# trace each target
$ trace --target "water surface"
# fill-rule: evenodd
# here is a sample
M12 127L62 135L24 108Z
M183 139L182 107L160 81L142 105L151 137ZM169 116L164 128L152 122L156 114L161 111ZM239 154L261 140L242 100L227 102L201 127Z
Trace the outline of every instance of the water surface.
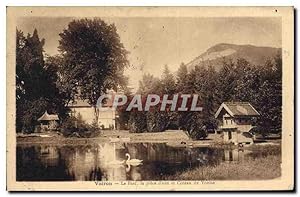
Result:
M17 146L17 181L82 181L107 180L112 181L135 180L161 180L166 175L172 175L178 172L204 165L218 165L222 162L238 162L244 159L250 151L244 150L229 150L217 148L202 147L198 148L184 147L175 147L169 146L165 143L103 143L96 145L66 145L64 146L50 145ZM132 159L139 159L144 161L140 165L136 166L132 165L120 164L111 165L111 161L120 161L127 160L125 153L129 153Z

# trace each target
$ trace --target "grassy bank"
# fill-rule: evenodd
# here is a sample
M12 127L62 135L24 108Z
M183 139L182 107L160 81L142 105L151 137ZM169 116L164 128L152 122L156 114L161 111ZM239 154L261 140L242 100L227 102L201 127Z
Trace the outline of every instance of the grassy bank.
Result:
M176 130L168 130L163 132L143 133L131 133L126 130L119 131L111 130L106 130L104 131L98 132L98 134L93 137L88 138L80 137L81 138L73 137L65 137L56 133L46 133L24 134L17 134L17 144L30 144L65 145L82 145L89 144L89 145L107 142L109 142L111 138L120 138L122 141L122 138L130 138L130 142L135 143L141 143L145 142L154 143L167 143L168 146L177 147L185 147L188 145L192 145L193 147L204 146L210 146L224 148L237 148L233 145L224 144L221 135L211 134L204 140L195 141L189 138L189 137L184 131ZM262 147L264 151L265 146Z
M215 166L208 166L198 167L194 169L190 170L183 171L171 176L164 177L164 179L169 180L259 180L272 179L277 178L281 176L281 161L280 146L268 146L264 152L259 155L259 149L255 149L251 154L251 156L246 158L242 161L228 163L224 162L219 165Z
M155 143L172 142L178 142L175 144L180 144L180 142L185 141L185 142L190 141L189 137L187 136L185 132L176 130L172 131L168 131L155 133L129 133L129 131L120 131L106 130L101 132L98 136L89 138L66 137L52 133L46 133L47 137L41 137L37 135L19 135L17 138L17 143L20 144L45 144L43 143L50 144L66 144L70 145L73 144L77 145L84 144L89 144L105 142L109 142L111 138L120 138L121 141L123 137L124 138L130 138L130 142L134 143L141 142L151 142Z

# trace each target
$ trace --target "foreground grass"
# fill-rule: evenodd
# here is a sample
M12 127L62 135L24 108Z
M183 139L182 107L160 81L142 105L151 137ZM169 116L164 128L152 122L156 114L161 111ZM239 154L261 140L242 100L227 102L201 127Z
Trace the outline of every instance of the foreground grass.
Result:
M221 163L220 165L214 166L199 167L195 169L189 170L170 176L163 177L166 180L259 180L272 179L277 178L281 176L281 166L280 168L281 160L281 155L269 155L271 156L256 158L258 159L247 159L238 163Z

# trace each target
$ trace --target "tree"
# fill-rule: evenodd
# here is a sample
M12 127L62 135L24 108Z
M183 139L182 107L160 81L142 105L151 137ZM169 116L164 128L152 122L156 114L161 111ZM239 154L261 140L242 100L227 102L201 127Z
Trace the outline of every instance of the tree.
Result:
M140 112L134 111L130 112L130 118L131 128L133 132L158 132L163 131L165 127L166 121L162 121L162 115L160 111L159 110L159 106L153 106L155 107L151 107L149 111L145 112L146 111L138 111ZM157 78L150 74L144 74L142 78L143 79L139 81L139 88L137 92L139 94L141 94L145 101L146 97L147 99L148 94L156 94L161 95L163 92L163 88L162 81L158 78Z
M71 77L71 76L67 74L66 70L64 68L66 63L64 59L61 55L54 55L56 56L51 56L47 57L46 62L46 66L50 68L52 68L52 72L56 72L57 73L56 80L56 86L58 87L59 93L63 99L62 98L61 103L62 101L64 106L67 106L69 103L75 96L78 93L74 82L76 80L72 78Z
M125 130L123 129L128 130L129 128L129 121L131 112L127 111L126 110L130 102L130 98L134 97L133 96L132 93L132 89L128 87L127 89L126 87L123 93L123 94L127 96L128 99L126 104L122 105L123 106L118 106L116 110L117 110L117 114L119 115L118 120L118 126L117 124L118 129Z
M45 72L45 76L48 81L49 86L47 90L48 94L48 98L51 98L51 102L54 103L55 107L55 111L60 114L60 118L64 119L67 118L69 110L68 108L68 104L70 100L70 94L73 93L68 90L69 87L64 85L67 83L63 83L63 79L60 74L61 72L61 65L63 65L63 61L61 57L57 56L47 56L46 55L44 68Z
M218 97L220 101L220 102L233 101L234 101L233 96L235 94L235 90L237 83L238 76L237 76L235 71L236 67L236 66L232 60L231 59L227 60L224 59L223 61L223 65L219 72L218 71L219 74L217 80L217 87Z
M178 119L177 112L175 111L170 111L170 106L167 106L165 111L160 112L159 116L156 112L157 116L156 114L157 119L160 124L158 124L159 131L162 131L168 129L173 129L178 127ZM169 69L170 68L166 65L165 65L162 76L161 77L162 90L162 94L168 95L168 99L172 99L174 95L178 93L177 87L176 85L176 81L174 76Z
M243 59L238 59L236 64L237 64L235 71L239 78L237 78L237 84L235 88L235 93L233 96L235 101L238 101L251 102L255 107L258 103L257 98L259 94L258 89L261 82L261 74L260 69L252 65L247 61Z
M139 87L137 91L137 93L143 95L143 96L147 96L149 94L159 94L159 95L163 93L163 88L161 80L158 78L153 76L153 75L147 73L142 76L142 80L139 81Z
M144 112L140 111L138 111L134 110L130 112L129 123L129 131L132 132L137 133L141 133L147 131L147 123L146 116Z
M60 99L58 99L58 90L55 82L57 78L55 68L45 64L43 50L45 40L39 38L36 28L31 36L29 33L26 38L21 31L17 30L16 39L16 126L18 131L32 132L37 124L37 119L47 110L51 113L58 113L62 115L64 111L60 106Z
M155 107L155 108L151 110L146 113L147 131L150 132L161 132L166 130L168 125L170 124L170 120L166 113L159 110L159 107Z
M272 132L273 133L281 133L282 119L282 59L280 55L278 55L272 60L267 61L262 72L261 80L262 80L258 90L259 94L258 101L260 116L259 120L259 124L264 130L261 132L266 133Z
M281 107L282 103L281 99L282 95L281 90L282 92L282 63L281 56L277 55L273 60L269 60L262 66L254 66L245 60L241 59L237 60L235 72L240 77L236 80L237 84L235 88L235 93L233 97L235 101L240 101L249 102L259 111L260 115L258 122L258 124L261 128L261 132L265 134L271 131L276 132L281 132Z
M192 111L184 112L178 112L179 118L179 123L180 127L188 131L188 133L192 138L196 139L205 138L206 136L206 128L216 129L217 124L214 115L215 111L217 107L217 92L216 94L217 86L217 78L218 74L212 66L204 67L197 64L185 78L183 86L185 87L183 91L186 93L196 94L199 96L198 105L201 105L203 110L199 112L190 112Z
M173 75L169 69L167 65L165 65L161 79L162 87L163 94L173 95L176 91L176 83L175 79Z
M214 115L219 106L218 104L219 102L217 92L217 80L218 74L212 66L208 66L206 70L206 75L204 75L203 87L201 91L202 93L202 102L203 112L202 110L203 123L204 127L210 129L217 129L217 123L214 117Z
M86 19L74 20L68 24L68 28L58 35L60 35L59 46L59 50L65 61L63 77L73 80L67 81L69 87L76 87L79 93L79 98L87 100L89 104L93 106L95 110L95 118L98 123L99 110L97 110L96 105L98 98L108 90L116 90L125 86L127 82L127 78L123 74L124 70L129 64L127 58L128 53L121 42L116 28L114 24L107 24L102 20L98 18L93 19Z
M16 72L17 94L17 98L35 99L40 97L44 93L45 87L47 84L44 77L45 73L44 68L43 46L45 42L44 39L40 40L38 36L37 30L35 29L32 36L29 33L25 39L21 31L17 30L16 41L17 44L16 49ZM39 84L38 86L35 84Z
M25 100L25 92L24 81L26 77L25 76L24 66L26 61L25 60L25 55L24 48L26 43L26 39L21 31L17 30L16 31L16 127L17 131L21 131L23 127L22 117L24 116L24 110L23 108Z
M186 86L186 82L188 74L187 66L183 63L181 63L179 68L177 72L176 78L177 92L181 93L185 93L187 87Z
M185 121L186 121L184 127L188 134L190 138L197 140L204 139L207 137L207 133L206 128L202 114L198 112L189 112L185 118L186 118Z
M136 111L130 112L130 119L131 127L133 132L139 132L143 131L150 132L160 132L166 130L170 124L176 117L176 112L168 112L164 111L164 112L160 111L160 105L150 107L150 110L146 112L138 112ZM139 83L139 88L137 93L142 95L142 98L146 99L149 94L155 94L160 95L167 94L171 96L176 92L176 83L173 75L169 70L166 65L163 73L161 79L157 78L152 75L148 74L144 74L141 81Z
M43 81L45 74L43 68L44 64L43 55L43 50L44 40L40 40L38 36L37 30L35 29L32 36L29 33L26 38L21 31L17 30L16 39L16 116L16 126L18 131L32 132L34 129L34 127L37 123L37 119L40 114L44 111L47 105L47 101L43 97L44 92L45 88L45 81Z

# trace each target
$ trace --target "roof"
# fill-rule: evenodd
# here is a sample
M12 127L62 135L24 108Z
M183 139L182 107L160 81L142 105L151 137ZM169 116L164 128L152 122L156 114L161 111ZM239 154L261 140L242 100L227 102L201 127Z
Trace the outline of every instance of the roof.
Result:
M91 107L93 106L89 104L87 100L77 99L73 100L75 101L69 103L68 106L68 107L73 108L87 107ZM107 98L106 103L104 103L103 102L102 107L112 107L113 103L112 100L108 99Z
M234 117L239 116L258 116L260 115L254 107L248 102L223 102L217 111L215 115L215 118L217 118L222 110L224 108L228 113L230 115Z
M88 100L75 99L74 101L69 103L68 106L68 107L72 107L70 108L75 107L91 107L91 105L86 101Z
M38 121L48 121L55 120L59 120L59 119L58 115L54 114L48 114L48 113L46 110L45 112L39 119L38 117Z

